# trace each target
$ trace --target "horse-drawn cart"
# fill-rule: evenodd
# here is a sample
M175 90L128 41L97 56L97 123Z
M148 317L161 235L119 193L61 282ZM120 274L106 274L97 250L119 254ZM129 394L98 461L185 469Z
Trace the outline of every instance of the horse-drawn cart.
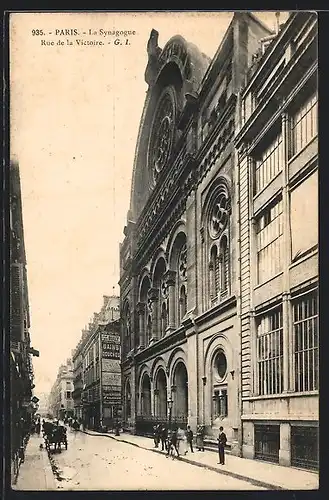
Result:
M54 452L57 449L61 450L62 443L67 451L68 444L67 439L67 434L66 427L59 425L54 425L53 423L47 422L44 426L44 433L45 447L49 452L52 444L54 447Z

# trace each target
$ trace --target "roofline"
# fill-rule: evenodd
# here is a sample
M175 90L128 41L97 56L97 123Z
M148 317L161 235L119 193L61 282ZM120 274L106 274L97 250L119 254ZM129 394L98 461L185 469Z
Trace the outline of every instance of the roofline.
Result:
M244 11L247 15L253 19L253 21L260 25L262 28L268 31L270 35L274 35L276 34L275 30L270 29L267 25L256 16L256 15L252 13L254 12ZM269 12L274 13L277 11L271 10L270 11L266 11Z
M215 64L219 58L221 52L226 42L233 27L233 24L235 20L235 13L233 13L233 16L229 24L215 53L200 83L199 88L199 93L201 93L203 88L205 85L213 68Z

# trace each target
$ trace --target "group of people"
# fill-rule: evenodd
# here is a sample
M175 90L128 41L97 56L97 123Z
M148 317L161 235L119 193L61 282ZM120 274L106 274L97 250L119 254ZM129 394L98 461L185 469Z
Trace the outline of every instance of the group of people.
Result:
M165 425L158 424L154 426L153 432L154 444L155 448L158 448L161 442L161 450L167 452L167 456L176 454L178 456L187 454L189 449L194 454L193 445L193 432L188 425L186 431L179 427L176 427L169 431Z
M82 421L79 419L74 417L69 417L64 419L64 423L65 425L69 425L70 428L76 431L79 430L82 424Z
M32 420L31 425L31 434L33 434L35 433L39 435L41 431L41 419L38 415L38 417Z
M154 426L153 431L154 447L158 448L161 442L161 447L162 451L166 451L168 456L170 455L179 457L181 455L187 455L189 448L192 454L194 453L193 444L193 440L194 436L190 426L188 424L186 431L179 427L176 427L169 431L167 429L165 425L158 424ZM225 465L225 447L227 443L227 438L222 426L221 426L219 430L220 431L217 439L218 447L219 460L218 464ZM198 451L204 451L205 426L199 425L196 432L196 445Z

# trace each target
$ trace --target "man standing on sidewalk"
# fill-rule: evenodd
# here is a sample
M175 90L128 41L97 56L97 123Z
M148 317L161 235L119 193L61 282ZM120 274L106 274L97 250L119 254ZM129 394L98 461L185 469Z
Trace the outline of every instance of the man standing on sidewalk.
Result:
M194 453L193 448L193 432L190 427L188 424L186 434L187 442L190 447L192 453Z
M226 435L223 431L223 427L221 426L220 428L220 432L218 438L218 446L219 456L219 460L218 464L224 465L225 463L225 446L227 442L227 439Z

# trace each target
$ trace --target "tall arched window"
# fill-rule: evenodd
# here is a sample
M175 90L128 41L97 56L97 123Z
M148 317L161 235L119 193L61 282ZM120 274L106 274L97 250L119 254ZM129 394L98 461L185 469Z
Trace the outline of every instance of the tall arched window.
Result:
M147 320L146 337L146 345L148 345L152 336L152 321L151 314L149 314Z
M148 276L144 276L141 284L140 291L139 301L138 305L139 327L139 345L144 347L148 347L147 346L151 337L148 330L148 318L150 313L149 308L148 292L149 292L151 285L150 280Z
M223 235L220 242L220 249L221 271L221 297L223 298L228 295L229 279L229 257L228 240L226 235Z
M218 299L220 291L220 264L219 266L220 258L217 246L218 245L214 244L211 249L210 255L209 270L209 286L210 296L212 301L216 301Z
M187 310L187 298L185 285L182 285L180 289L179 300L180 321L181 322L186 314Z
M203 255L209 260L205 263L205 268L208 272L207 279L208 285L205 291L208 295L207 303L210 307L229 296L230 280L230 262L229 241L230 227L229 223L231 210L231 204L229 192L225 182L219 181L209 196L208 202L206 202L206 208L204 221L207 228L204 241L205 247Z
M179 323L181 323L187 311L187 246L185 241L181 247L178 257L177 274L178 278L177 283L178 294L179 300L178 308L179 314Z
M156 338L163 337L168 323L167 319L168 311L167 313L168 287L165 278L165 274L167 266L165 260L161 256L157 262L154 272L153 283L154 288L157 292L157 300L153 302L152 309L152 322L155 322L154 327L156 330Z
M161 316L161 337L163 337L165 335L168 322L168 320L167 307L165 302L162 303Z

